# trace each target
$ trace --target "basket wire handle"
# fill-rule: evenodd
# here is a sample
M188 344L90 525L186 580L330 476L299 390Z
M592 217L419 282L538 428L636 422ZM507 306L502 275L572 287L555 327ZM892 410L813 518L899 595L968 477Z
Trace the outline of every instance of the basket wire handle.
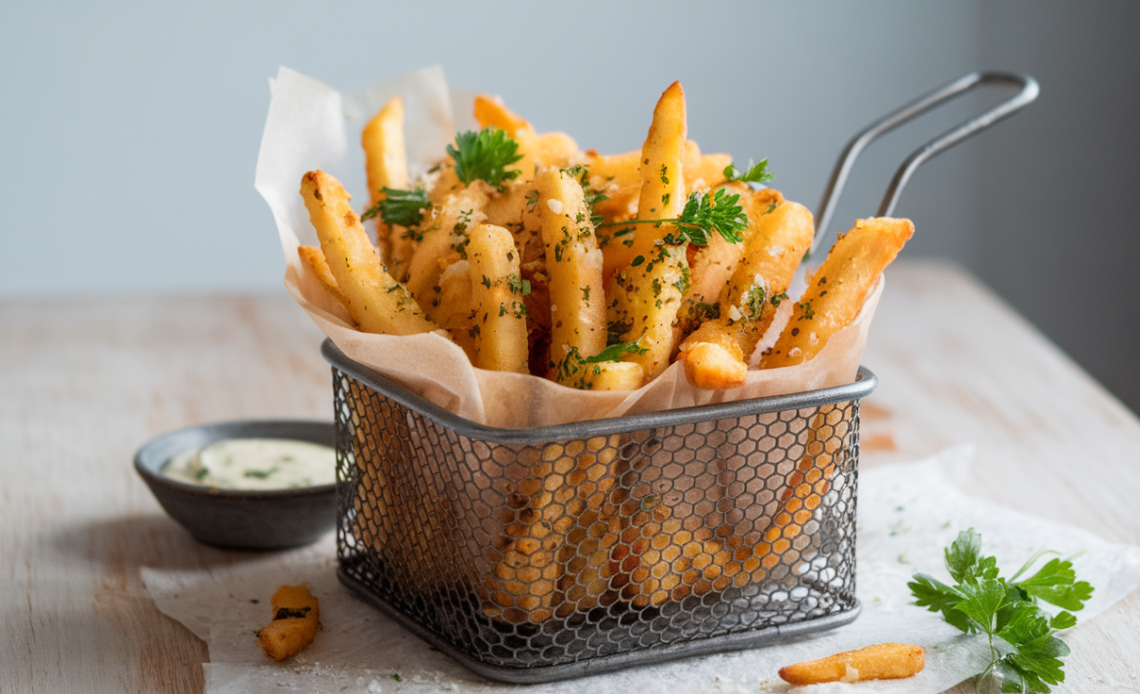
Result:
M1039 93L1039 84L1031 76L1001 72L974 72L963 76L915 100L869 125L849 142L835 166L819 207L817 231L808 255L814 254L832 221L837 203L856 159L865 147L880 136L957 96L980 86L1019 87L1017 95L933 139L909 155L897 171L884 196L876 215L880 217L889 216L895 208L904 187L916 170L927 160L1016 113L1034 101Z

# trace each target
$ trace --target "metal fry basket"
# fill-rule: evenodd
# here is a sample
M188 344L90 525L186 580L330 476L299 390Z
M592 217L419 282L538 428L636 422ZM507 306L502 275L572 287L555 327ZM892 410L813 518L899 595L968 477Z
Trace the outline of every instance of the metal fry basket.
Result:
M860 367L855 383L816 391L533 429L497 429L457 417L344 355L327 339L321 351L332 365L337 442L339 579L361 597L470 669L491 679L520 683L546 682L689 656L752 647L852 622L860 611L855 592L856 491L859 448L859 403L878 383L872 372ZM923 162L1024 108L1038 96L1037 82L1027 76L989 72L968 74L883 117L855 136L839 159L820 205L816 246L826 233L839 195L856 158L870 141L949 99L980 86L1017 87L1017 95L925 144L902 164L883 199L877 216L890 215L906 182Z
M333 366L339 488L338 549L340 580L366 600L480 675L509 682L549 681L696 654L739 649L850 622L859 612L854 593L859 400L874 389L877 379L865 368L851 385L803 393L535 429L504 429L479 425L445 411L345 356L328 340L322 351Z

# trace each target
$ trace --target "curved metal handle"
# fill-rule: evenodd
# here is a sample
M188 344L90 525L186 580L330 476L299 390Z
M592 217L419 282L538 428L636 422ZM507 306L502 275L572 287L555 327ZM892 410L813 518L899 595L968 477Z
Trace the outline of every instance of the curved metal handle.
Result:
M927 160L1018 112L1036 99L1039 93L1039 85L1032 77L1012 73L990 72L974 72L957 79L915 100L866 127L849 142L834 169L822 199L817 216L818 224L809 255L814 253L830 226L837 202L856 159L867 145L882 135L945 102L979 86L1011 86L1020 88L1018 94L980 115L952 129L930 141L911 154L898 169L885 194L876 216L889 216L895 208L903 188L917 169Z

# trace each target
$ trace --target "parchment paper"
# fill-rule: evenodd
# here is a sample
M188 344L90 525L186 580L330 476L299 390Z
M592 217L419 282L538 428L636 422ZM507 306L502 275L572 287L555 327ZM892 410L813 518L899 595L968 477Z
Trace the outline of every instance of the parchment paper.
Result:
M378 371L434 403L472 421L503 427L534 427L802 391L850 383L854 379L883 282L872 292L855 323L835 334L817 356L801 366L750 372L743 387L715 392L690 386L679 363L671 366L661 376L635 392L591 392L568 388L539 377L475 369L459 347L437 333L398 337L362 333L352 328L345 311L301 265L296 247L319 244L298 191L303 173L320 168L338 177L348 190L366 198L358 140L364 124L392 95L402 95L406 105L409 170L413 177L442 158L455 130L475 127L470 111L473 93L449 89L439 67L424 69L346 96L315 80L283 67L271 84L272 97L258 160L255 185L272 209L287 264L285 284L291 295L347 356ZM761 348L770 343L790 313L794 301L786 301ZM651 109L646 105L647 128Z
M1080 626L1140 586L1140 547L1109 543L1085 531L1036 518L970 497L959 485L972 458L972 447L957 447L925 461L881 467L860 476L856 592L864 610L854 624L769 648L702 657L547 685L524 686L493 683L473 675L349 593L335 578L335 545L332 535L310 548L278 554L218 553L217 568L202 571L142 568L142 578L160 610L188 627L208 644L211 662L204 664L207 694L285 692L510 692L516 694L624 694L631 691L687 693L780 691L918 694L941 692L984 668L988 651L983 635L966 636L944 623L938 615L912 605L906 582L918 571L948 581L941 550L962 530L972 527L982 533L984 553L996 555L999 565L1014 570L1038 549L1052 549L1072 558L1077 575L1095 586L1094 596L1078 615ZM882 642L911 642L926 648L926 670L906 680L821 685L792 689L777 678L777 670L784 665ZM270 621L269 598L279 584L307 582L320 601L322 627L312 647L284 663L269 662L257 647L252 631ZM1068 660L1083 657L1078 650Z

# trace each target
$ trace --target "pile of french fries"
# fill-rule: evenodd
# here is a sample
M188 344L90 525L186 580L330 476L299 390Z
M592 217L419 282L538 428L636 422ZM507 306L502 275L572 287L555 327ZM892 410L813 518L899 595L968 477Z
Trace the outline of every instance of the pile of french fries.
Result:
M409 180L405 150L403 101L395 97L369 122L362 135L372 210L406 192L423 202L406 226L377 217L375 246L340 182L319 169L305 174L300 189L321 245L298 249L304 265L342 305L360 331L397 335L439 331L459 345L477 368L532 374L578 389L635 390L658 376L675 360L682 360L688 381L701 388L722 389L743 385L756 347L770 326L814 234L812 213L773 190L730 179L732 159L724 154L704 154L687 136L685 97L680 83L674 83L660 96L642 149L614 156L583 149L564 133L537 133L531 124L489 96L475 99L474 117L495 143L513 145L511 161L492 181L469 177L455 150L417 182ZM796 365L812 358L836 331L853 321L880 274L914 231L909 219L863 219L835 245L795 306L785 329L759 362L759 369ZM732 234L681 222L691 203L731 220Z

